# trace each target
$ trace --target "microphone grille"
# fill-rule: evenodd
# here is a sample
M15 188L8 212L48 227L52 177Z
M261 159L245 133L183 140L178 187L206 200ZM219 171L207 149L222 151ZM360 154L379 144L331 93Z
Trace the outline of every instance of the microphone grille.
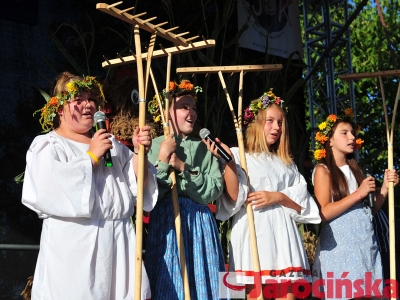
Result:
M366 174L372 174L371 166L369 164L365 164L363 167L363 173Z
M206 128L204 128L200 130L199 134L202 139L203 139L208 135L210 134L210 131Z
M96 123L101 121L105 121L106 119L106 117L105 113L101 111L97 111L94 115L94 120Z

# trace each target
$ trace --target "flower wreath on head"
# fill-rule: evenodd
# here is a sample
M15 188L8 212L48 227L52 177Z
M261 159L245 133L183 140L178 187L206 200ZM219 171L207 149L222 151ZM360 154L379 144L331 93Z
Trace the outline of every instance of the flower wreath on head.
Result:
M57 114L60 106L63 106L66 102L70 102L75 96L79 94L83 91L91 90L97 88L100 93L99 97L105 101L102 85L92 76L86 76L81 80L71 81L66 84L67 91L63 91L55 96L46 99L47 102L44 107L34 112L33 115L41 111L41 117L39 121L44 131L47 131L51 129L53 125L53 121Z
M194 86L188 79L183 79L178 85L175 81L171 81L169 85L169 91L170 95L174 95L180 92L189 91L194 91L195 94L202 92L202 88L199 86ZM154 122L158 123L162 121L160 109L158 104L157 95L154 95L153 99L149 101L148 106L148 111L153 117ZM165 89L158 95L160 99L163 109L165 106L165 101L167 94ZM193 100L197 101L197 96L195 95Z
M243 115L244 124L246 125L252 122L255 118L260 110L264 110L269 106L273 104L276 104L281 106L281 108L284 101L282 100L273 93L273 88L270 88L269 92L264 92L264 94L257 99L252 101L248 107L244 110L244 117Z
M330 132L335 124L339 120L344 120L352 123L352 118L354 118L354 114L351 108L344 109L345 116L339 116L339 117L334 114L330 114L326 119L326 120L322 122L318 125L318 129L315 135L315 145L314 158L317 163L324 159L326 156L326 151L324 147L325 142L329 139L328 137ZM361 138L355 139L355 145L354 149L356 150L362 147L362 145L364 142Z

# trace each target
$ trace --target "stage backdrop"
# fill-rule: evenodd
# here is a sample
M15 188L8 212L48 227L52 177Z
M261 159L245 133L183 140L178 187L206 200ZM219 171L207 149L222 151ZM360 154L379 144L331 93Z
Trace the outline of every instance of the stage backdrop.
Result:
M240 31L247 22L248 27L246 31L242 33L238 43L240 47L252 49L261 52L265 52L268 44L268 53L286 58L293 52L297 51L302 58L303 52L299 15L299 0L237 0L238 22L238 28ZM294 58L301 58L295 55Z

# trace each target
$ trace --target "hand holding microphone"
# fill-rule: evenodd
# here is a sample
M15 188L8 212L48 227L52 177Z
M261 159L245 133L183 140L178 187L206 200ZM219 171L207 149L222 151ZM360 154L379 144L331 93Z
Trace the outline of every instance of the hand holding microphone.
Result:
M106 131L106 124L105 119L106 121L106 116L103 112L99 111L97 111L94 115L94 119L96 127L96 131L98 131L102 129L105 129ZM108 167L112 167L113 165L110 150L111 147L112 149L112 144L110 140L108 139L108 135L107 138L107 144L108 148L105 152L103 157L104 157L105 166Z
M370 192L367 196L365 200L364 201L365 204L371 208L375 207L374 206L374 202L375 194L374 192ZM366 179L367 178L371 176L373 177L371 168L369 164L367 164L363 166L363 173ZM374 188L375 186L375 180L374 182Z
M227 163L231 161L232 159L232 158L220 144L212 137L210 132L208 129L204 128L200 130L199 134L201 138L207 141L208 141L209 139L210 143L214 143L218 153Z

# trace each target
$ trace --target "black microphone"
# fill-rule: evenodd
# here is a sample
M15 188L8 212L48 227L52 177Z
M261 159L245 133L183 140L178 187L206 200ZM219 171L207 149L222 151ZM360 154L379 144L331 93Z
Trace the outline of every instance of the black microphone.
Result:
M94 119L96 126L96 131L100 130L101 129L107 129L106 126L106 117L105 113L101 111L97 111L94 115ZM108 167L112 167L113 165L110 151L109 149L105 152L104 157L105 166Z
M204 128L200 130L199 134L201 138L206 140L210 140L211 143L215 143L216 148L217 146L217 151L220 156L227 162L229 162L233 159L232 158L222 147L219 143L215 141L211 135L209 130L205 128Z
M374 202L375 194L374 192L370 192L367 196L367 197L364 201L365 204L371 208L375 207L374 206ZM363 171L365 178L372 176L371 166L369 164L365 164L363 167Z

